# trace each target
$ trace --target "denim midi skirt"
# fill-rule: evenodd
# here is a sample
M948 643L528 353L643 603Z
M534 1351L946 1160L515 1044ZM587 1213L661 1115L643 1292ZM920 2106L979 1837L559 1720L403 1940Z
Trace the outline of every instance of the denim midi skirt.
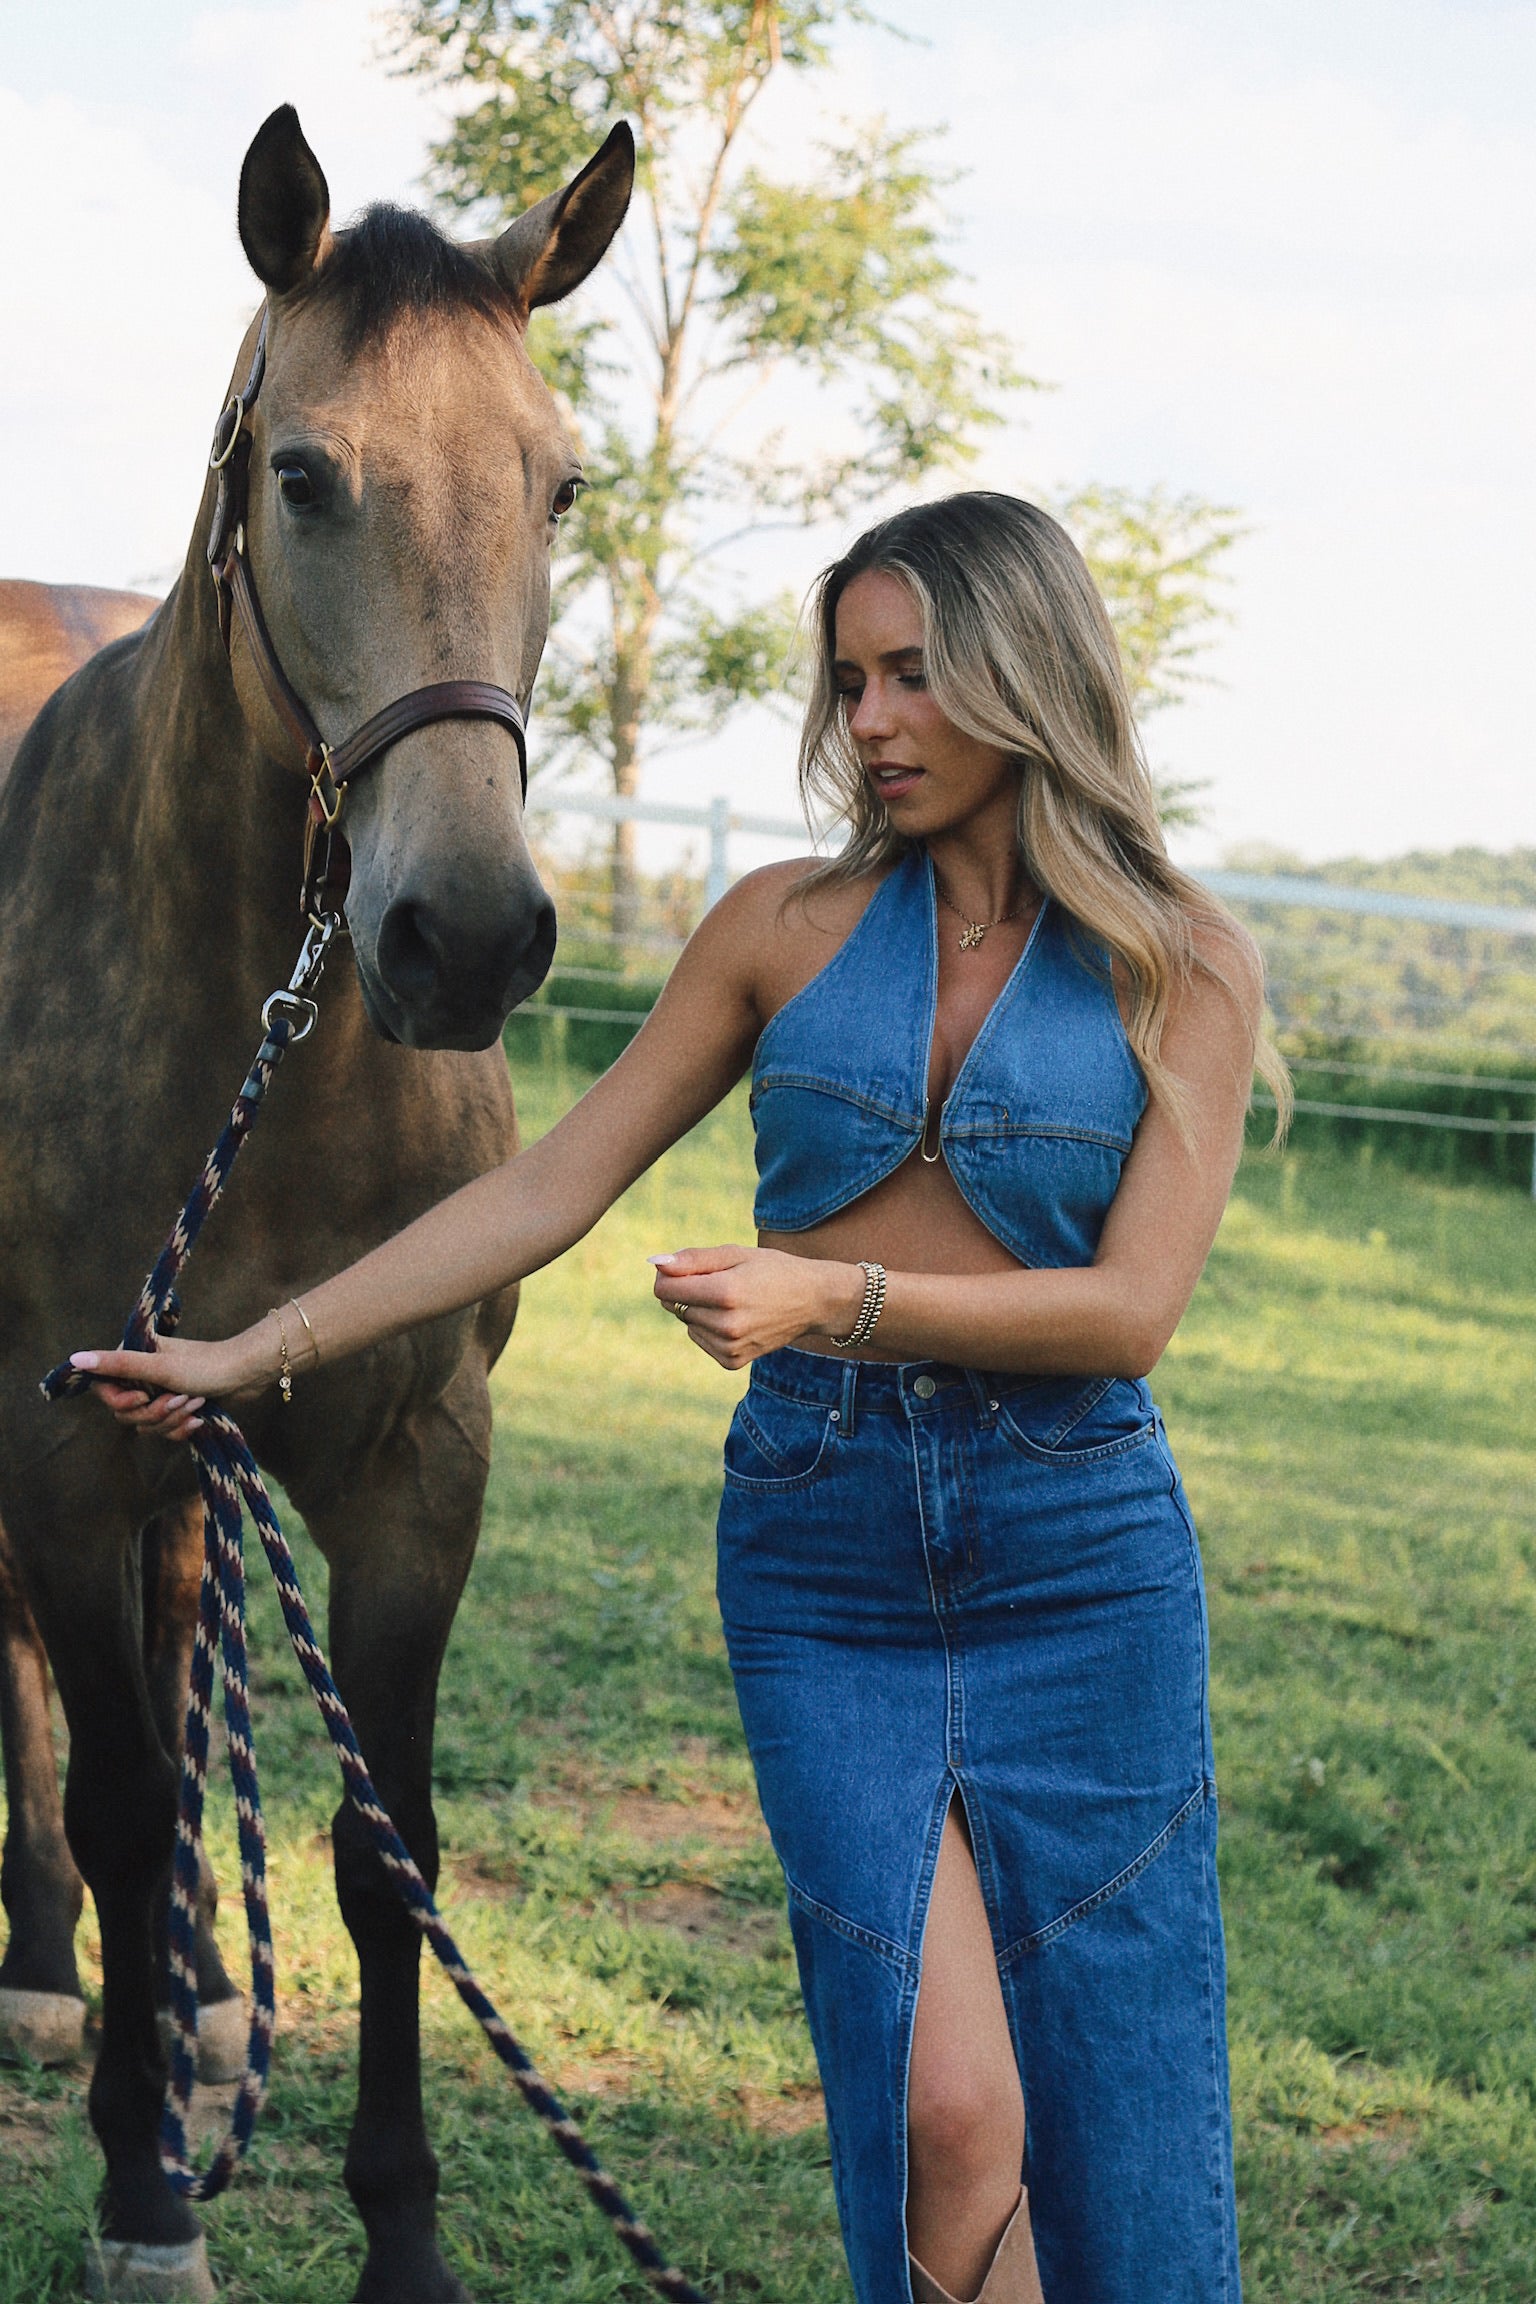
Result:
M1027 2109L1025 2170L1046 2304L1236 2304L1239 2297L1203 1589L1195 1533L1155 1405L1139 1381L995 1376L934 1363L860 1364L785 1348L758 1361L726 1442L717 1585L735 1684L767 1822L784 1869L801 1980L827 2102L837 2201L858 2304L911 2304L905 2238L907 2076L928 1899L948 1806L962 1800L990 1924Z

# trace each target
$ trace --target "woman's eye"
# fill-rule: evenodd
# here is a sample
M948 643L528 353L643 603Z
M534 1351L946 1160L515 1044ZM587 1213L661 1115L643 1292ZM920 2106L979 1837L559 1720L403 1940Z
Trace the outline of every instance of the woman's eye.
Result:
M315 501L315 490L310 474L302 465L285 463L277 467L276 476L280 494L286 503L297 506L309 506Z
M856 705L862 695L863 691L861 686L844 686L837 691L839 701L845 706L850 707Z
M551 515L556 521L572 508L584 482L578 479L568 479L559 485L552 500Z

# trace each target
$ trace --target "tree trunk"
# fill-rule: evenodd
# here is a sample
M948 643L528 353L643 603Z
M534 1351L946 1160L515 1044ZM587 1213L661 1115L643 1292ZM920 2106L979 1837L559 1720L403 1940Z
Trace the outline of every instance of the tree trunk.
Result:
M651 594L635 626L626 634L617 632L610 723L610 759L615 795L631 800L638 794L640 737L651 680L651 641L659 605ZM632 820L614 823L610 862L611 922L620 956L640 931L640 888L636 857L636 828Z
M636 853L636 828L633 822L620 820L613 823L610 857L611 922L620 958L627 957L624 948L638 935L640 926L640 892ZM632 764L624 778L615 768L615 792L622 797L633 797L639 780Z

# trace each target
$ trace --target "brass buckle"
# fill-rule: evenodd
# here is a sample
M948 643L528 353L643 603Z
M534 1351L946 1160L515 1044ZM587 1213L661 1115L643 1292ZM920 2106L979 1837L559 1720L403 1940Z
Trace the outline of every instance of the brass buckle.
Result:
M334 829L342 811L347 784L337 782L332 769L330 747L322 743L320 767L313 774L311 780L312 795L327 831ZM330 788L329 800L325 788L327 782Z
M246 409L243 395L236 393L230 399L217 422L209 461L210 469L219 471L229 462L243 426ZM218 444L219 434L226 419L232 416L233 420L227 440L221 450Z

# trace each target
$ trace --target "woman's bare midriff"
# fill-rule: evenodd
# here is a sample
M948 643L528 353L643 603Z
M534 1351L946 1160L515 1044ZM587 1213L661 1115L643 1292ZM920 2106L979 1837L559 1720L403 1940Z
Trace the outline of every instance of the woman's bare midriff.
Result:
M965 1201L942 1159L929 1165L916 1150L891 1176L819 1226L797 1233L760 1232L758 1245L792 1254L839 1262L877 1261L889 1270L974 1276L1021 1269L1021 1265L984 1226ZM797 1348L836 1357L896 1361L903 1356L872 1341L854 1353L842 1353L823 1335L808 1333L796 1339Z

